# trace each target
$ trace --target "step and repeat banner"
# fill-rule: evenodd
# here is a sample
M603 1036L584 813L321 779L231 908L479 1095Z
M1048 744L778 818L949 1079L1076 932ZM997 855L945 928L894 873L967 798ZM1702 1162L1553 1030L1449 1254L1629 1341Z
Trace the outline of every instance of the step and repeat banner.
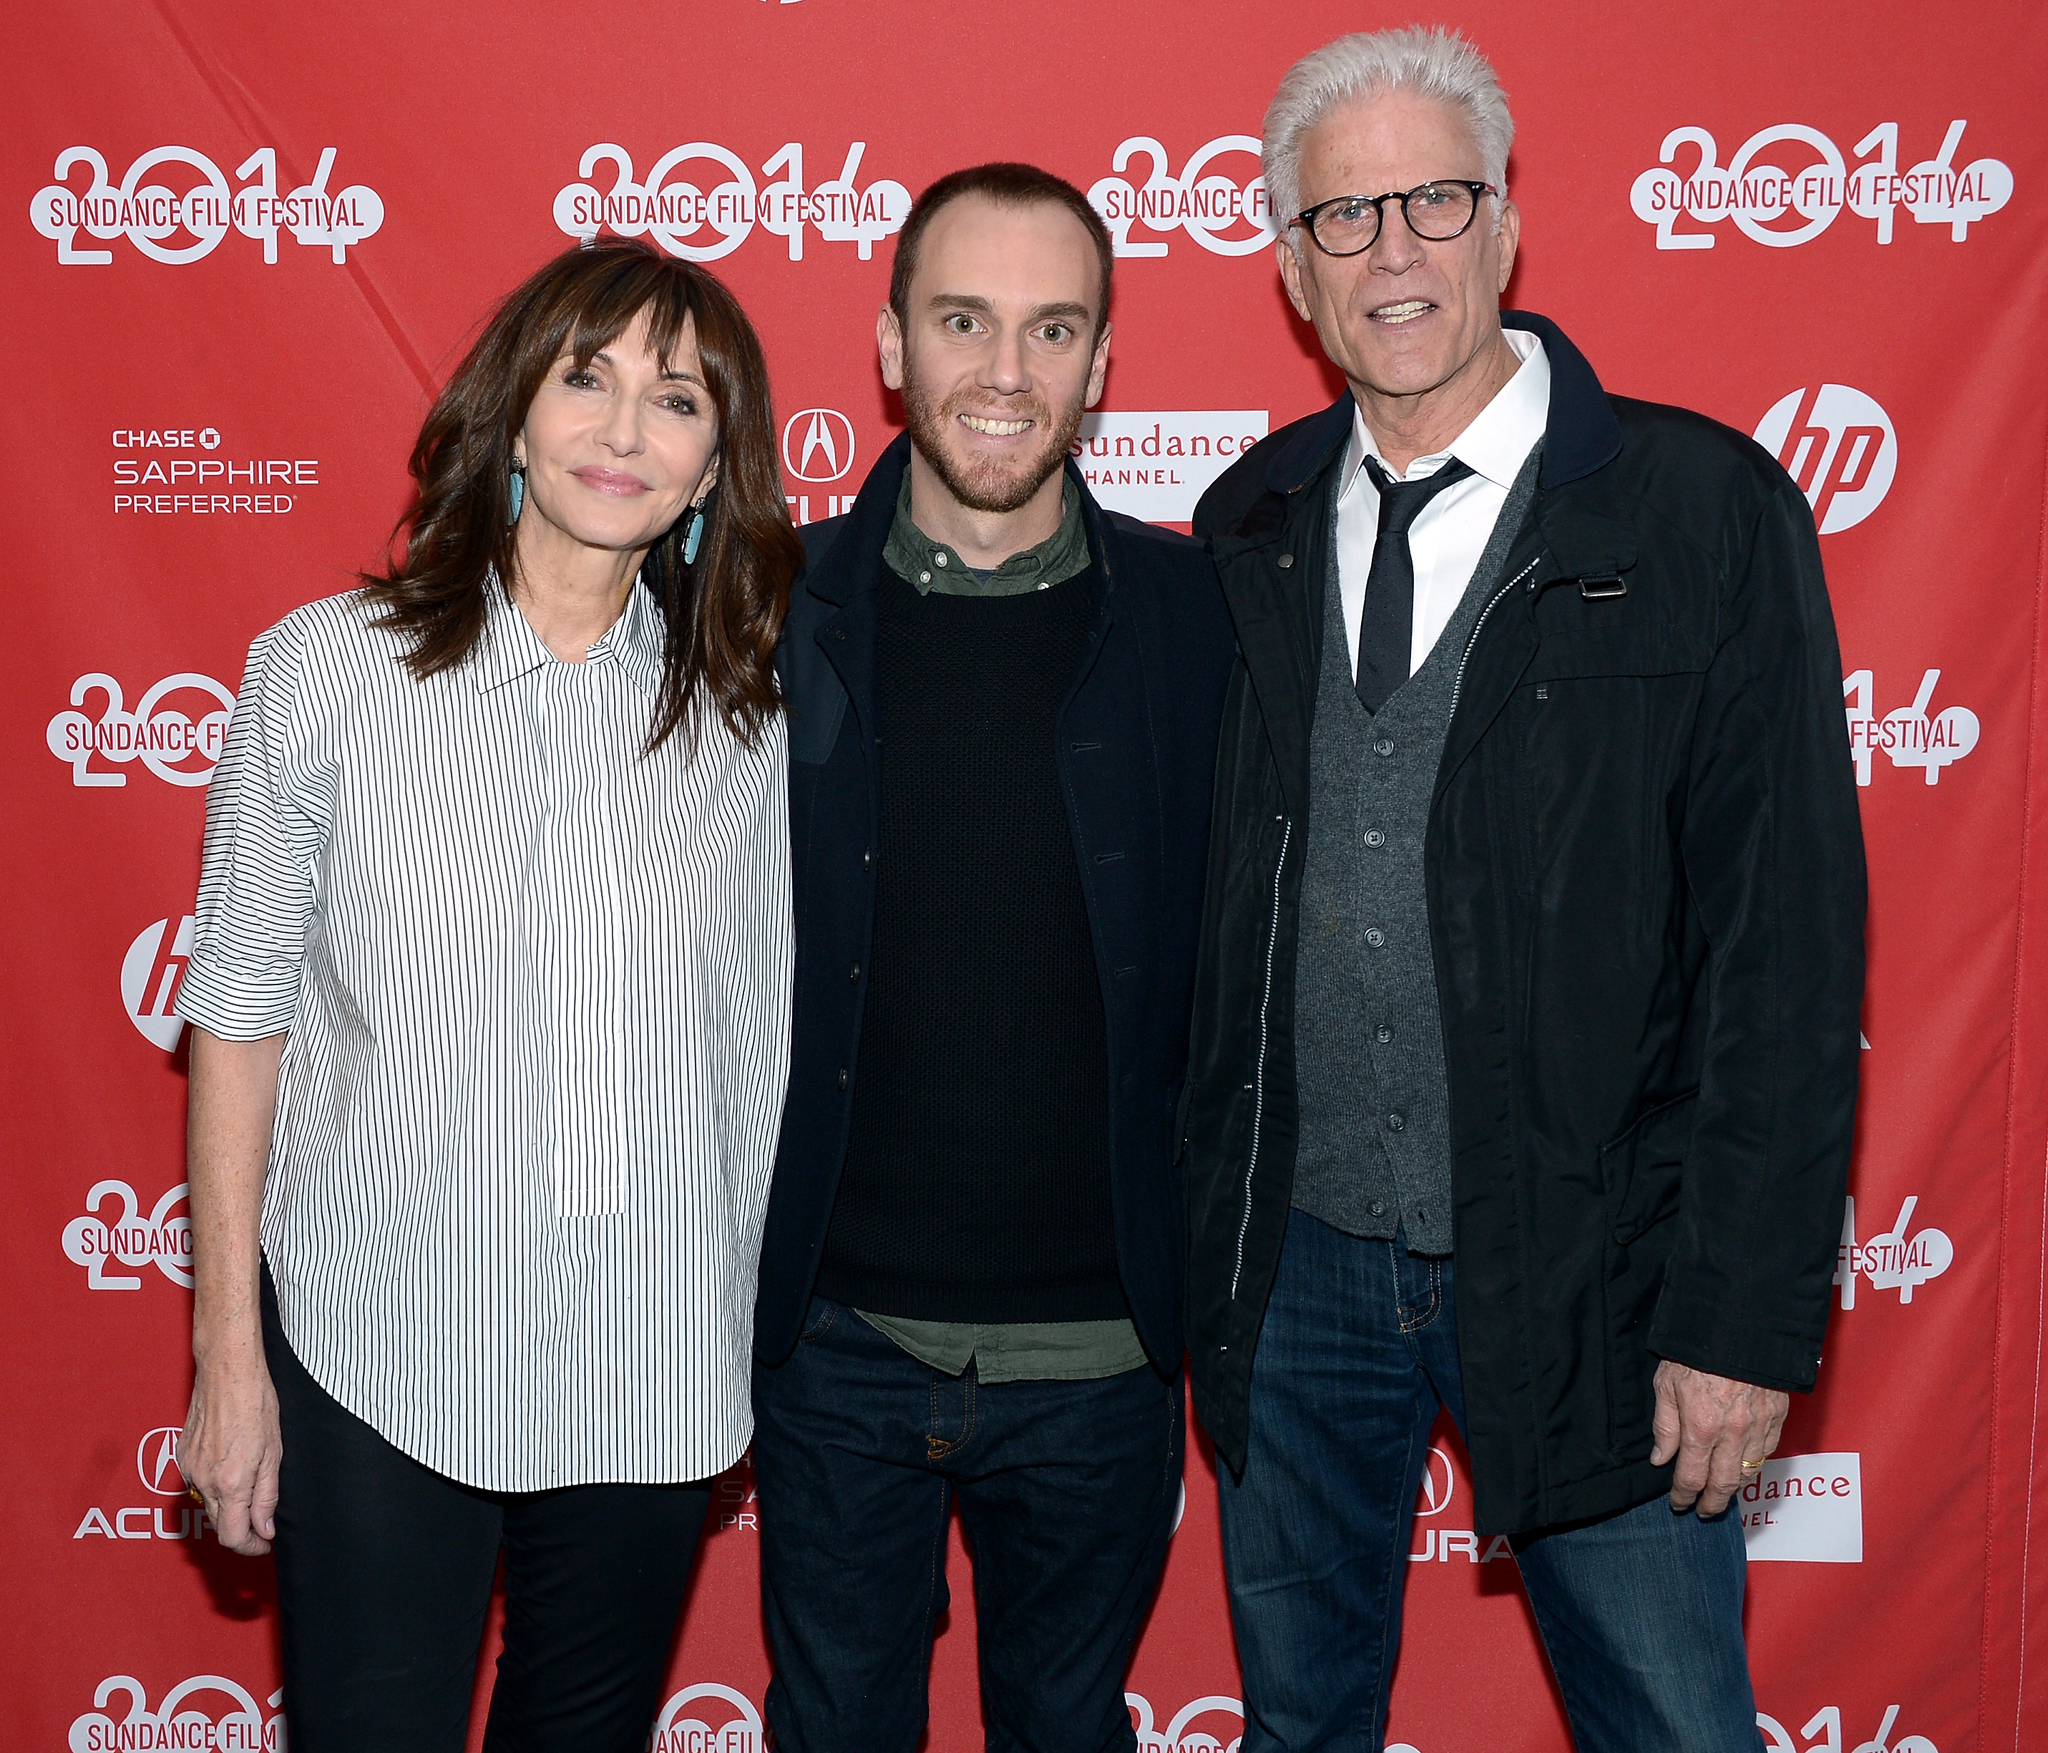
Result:
M1427 10L1160 0L1011 7L859 0L273 8L203 0L76 0L15 15L0 152L11 415L3 426L12 682L0 711L9 924L5 1263L11 1300L0 1737L9 1749L282 1748L272 1564L228 1554L184 1493L174 1447L190 1384L184 1040L173 1006L188 950L206 790L251 637L375 559L404 502L404 461L424 408L494 298L579 236L639 234L728 278L768 345L792 518L837 514L901 421L873 363L873 321L911 194L962 163L1025 157L1088 189L1117 239L1116 335L1105 403L1084 431L1082 464L1107 504L1183 526L1201 489L1252 440L1329 401L1340 387L1280 294L1256 136L1271 88L1293 58L1341 31L1417 21L1460 25L1496 60L1520 128L1510 179L1526 220L1513 302L1560 320L1615 392L1687 404L1757 437L1812 501L1842 634L1843 696L1873 875L1864 1103L1822 1380L1744 1500L1760 1725L1771 1753L1948 1753L2048 1745L2048 1526L2041 1396L2048 726L2040 686L2048 281L2048 13L2008 2L1941 19L1908 4L1458 3ZM1418 1505L1392 1739L1417 1753L1563 1749L1569 1741L1505 1543L1474 1534L1464 1457L1444 1428ZM1230 1750L1244 1731L1217 1546L1212 1455L1196 1444L1168 1577L1127 1685L1144 1753ZM725 1476L652 1744L662 1753L759 1753L765 1680L751 1475ZM954 1607L934 1656L932 1749L979 1746L972 1598L956 1541Z

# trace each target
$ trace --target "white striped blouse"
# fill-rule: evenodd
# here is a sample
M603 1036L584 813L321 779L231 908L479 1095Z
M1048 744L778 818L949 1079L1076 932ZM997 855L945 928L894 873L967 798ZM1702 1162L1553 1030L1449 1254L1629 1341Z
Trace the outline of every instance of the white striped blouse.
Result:
M736 1461L751 1436L749 1361L759 1241L788 1068L792 959L784 724L778 718L748 751L707 711L692 755L682 732L641 756L662 665L663 616L643 587L582 665L557 661L493 582L485 638L461 666L417 683L359 592L306 605L256 640L212 787L193 948L178 1007L189 1020L231 1041L287 1033L261 1230L288 1341L318 1383L403 1452L459 1482L497 1490L701 1479Z

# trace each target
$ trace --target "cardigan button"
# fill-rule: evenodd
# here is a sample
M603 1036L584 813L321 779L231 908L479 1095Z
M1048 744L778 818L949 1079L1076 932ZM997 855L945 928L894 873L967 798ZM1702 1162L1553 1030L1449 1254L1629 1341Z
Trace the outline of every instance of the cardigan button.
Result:
M849 976L850 980L857 983L860 977L861 969L859 962L855 962L851 967Z
M848 1088L849 1080L848 1068L840 1068L838 1075L838 1087L843 1091Z

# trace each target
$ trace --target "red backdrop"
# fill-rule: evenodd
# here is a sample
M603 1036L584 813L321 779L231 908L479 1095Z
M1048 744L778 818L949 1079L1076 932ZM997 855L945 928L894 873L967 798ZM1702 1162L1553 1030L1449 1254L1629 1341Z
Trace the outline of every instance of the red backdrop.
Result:
M793 516L835 512L897 424L870 342L907 193L963 162L1028 157L1091 189L1121 238L1113 368L1089 460L1112 504L1181 522L1218 455L1329 400L1336 384L1282 298L1265 240L1255 133L1276 78L1293 57L1340 31L1411 19L1317 0L1275 8L1198 0L1009 8L845 0L260 8L194 0L73 0L12 19L0 286L18 364L5 444L17 684L4 705L12 946L0 982L19 1022L5 1068L12 1328L2 1730L9 1748L282 1745L270 1563L232 1557L195 1520L166 1445L188 1396L183 1047L170 1007L186 946L207 777L249 638L298 603L348 587L403 505L403 461L426 400L490 301L578 232L606 222L716 263L760 323L775 375ZM2048 1476L2039 1418L2048 1099L2044 1099L2042 577L2047 13L2006 0L1941 19L1898 2L1727 8L1590 0L1539 10L1475 0L1420 17L1463 25L1496 60L1521 128L1511 176L1526 222L1513 301L1561 320L1614 390L1699 407L1776 449L1815 502L1837 611L1872 873L1866 1097L1826 1368L1751 1502L1751 1650L1773 1753L1942 1753L2048 1744L2048 1564L2030 1562L2034 1494ZM1471 1533L1464 1463L1447 1434L1421 1506L1392 1735L1422 1753L1567 1744L1511 1562ZM1241 1732L1206 1449L1195 1450L1169 1574L1129 1682L1142 1748L1229 1749ZM726 1479L656 1739L664 1753L755 1753L765 1669L756 1592L756 1513L744 1467ZM932 1748L978 1746L971 1593L960 1587L934 1661Z

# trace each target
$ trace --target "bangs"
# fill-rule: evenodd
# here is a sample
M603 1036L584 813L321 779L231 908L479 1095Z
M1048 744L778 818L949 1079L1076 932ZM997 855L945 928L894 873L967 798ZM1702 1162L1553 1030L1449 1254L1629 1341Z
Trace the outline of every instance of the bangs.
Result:
M567 353L579 368L630 330L643 316L647 319L649 343L660 368L666 372L680 350L696 304L688 281L662 261L628 257L599 261L589 281L572 280L560 288L557 307L540 326L549 339L541 376Z

